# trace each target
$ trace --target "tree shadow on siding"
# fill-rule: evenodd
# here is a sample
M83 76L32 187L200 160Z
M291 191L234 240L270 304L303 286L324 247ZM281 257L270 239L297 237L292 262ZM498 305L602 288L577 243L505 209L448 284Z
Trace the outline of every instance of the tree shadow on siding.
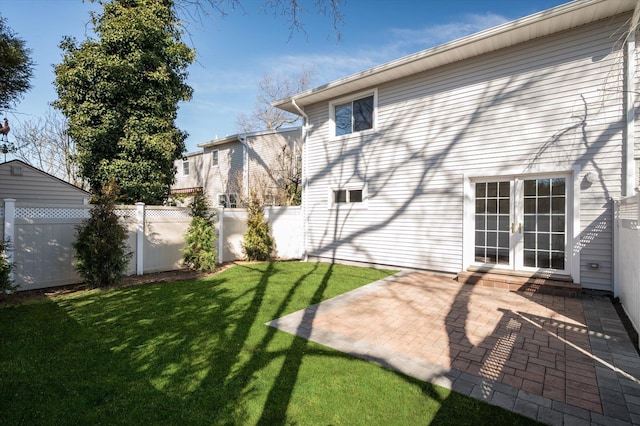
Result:
M487 153L494 152L501 141L482 141L473 128L496 108L520 100L540 82L555 75L555 66L559 66L562 60L556 58L557 64L536 70L535 77L524 79L518 76L506 76L503 83L484 81L482 103L460 121L460 116L443 118L440 123L427 123L416 136L417 129L411 123L424 122L423 116L437 110L439 106L425 101L418 105L417 96L391 108L383 104L393 122L387 123L379 110L380 130L330 141L323 134L328 132L327 125L310 128L309 139L316 141L312 151L305 150L310 159L324 154L324 159L307 177L307 184L312 187L340 188L367 183L369 203L376 206L374 214L364 214L352 205L336 205L327 210L326 204L318 200L319 191L315 190L315 198L306 208L315 221L309 225L311 231L308 250L311 257L332 262L347 260L373 264L393 264L401 266L425 265L425 269L445 270L452 266L442 264L447 255L436 252L442 241L462 252L462 213L464 209L463 176L466 171L456 168L456 157L469 157L465 150L473 144L484 147ZM501 154L503 159L492 170L491 163L497 158L478 150L478 157L485 155L484 169L487 176L499 175L501 171L521 167L521 174L531 173L544 160L548 161L554 150L572 149L572 155L556 157L550 163L564 171L574 166L589 166L597 170L602 193L609 199L612 193L595 158L607 152L608 146L622 130L622 120L617 118L603 127L594 127L595 136L589 134L589 113L585 97L581 94L573 101L584 106L582 113L572 117L574 123L564 124L536 151L532 143L529 155L523 156L516 147ZM389 232L387 241L381 241L384 231L392 225L402 225L403 221L415 232L408 238ZM460 315L466 323L468 299L461 294L456 301L462 307L450 310L450 320ZM506 314L492 336L499 339L509 335L502 333L516 316ZM416 253L411 244L423 238L431 243L429 251ZM420 200L429 200L431 213L413 207ZM570 243L570 250L578 249L585 236L577 236ZM460 183L454 186L438 186L431 183L446 180ZM449 321L447 330L451 337L461 331ZM600 226L595 222L586 227L585 234ZM422 144L409 145L410 138L423 140ZM408 176L404 183L397 184L397 176ZM403 265L402 254L413 257ZM439 215L458 218L440 221ZM473 78L469 85L480 82L481 78ZM460 260L455 262L459 271L463 266ZM443 230L439 235L430 230L434 228ZM514 129L516 134L527 130ZM456 228L447 232L447 225ZM605 217L611 210L606 206ZM568 138L577 132L577 138ZM478 163L475 171L481 171Z

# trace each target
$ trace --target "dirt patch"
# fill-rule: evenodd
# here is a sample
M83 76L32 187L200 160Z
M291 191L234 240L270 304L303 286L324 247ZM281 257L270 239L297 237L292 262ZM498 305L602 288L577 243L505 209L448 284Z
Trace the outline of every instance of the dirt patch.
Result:
M220 265L214 272L208 273L202 273L187 269L128 276L123 279L120 283L107 287L108 289L119 288L155 283L159 283L190 280L209 277L219 273L240 262L230 262ZM17 304L29 301L89 290L89 287L83 283L69 285L35 290L19 291L12 294L0 294L0 305L5 304Z

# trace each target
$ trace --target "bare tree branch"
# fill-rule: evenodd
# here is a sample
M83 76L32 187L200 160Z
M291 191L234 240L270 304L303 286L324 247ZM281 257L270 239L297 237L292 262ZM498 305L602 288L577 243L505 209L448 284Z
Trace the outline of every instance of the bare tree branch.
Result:
M259 90L253 110L250 114L239 114L236 120L236 128L242 133L260 130L277 130L284 127L292 126L300 122L300 117L272 106L274 101L288 97L305 90L310 87L316 74L315 68L303 68L299 74L292 76L275 77L269 74L265 74L257 86Z
M80 177L77 163L75 162L76 148L74 143L67 133L68 124L63 115L54 110L49 109L44 116L23 122L13 128L17 146L16 157L29 164L43 171L83 189L87 187L86 183Z

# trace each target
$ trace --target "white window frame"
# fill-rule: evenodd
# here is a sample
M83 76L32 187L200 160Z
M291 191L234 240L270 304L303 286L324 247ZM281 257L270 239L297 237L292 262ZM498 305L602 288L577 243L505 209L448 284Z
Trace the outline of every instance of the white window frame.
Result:
M181 167L182 172L182 176L189 176L190 172L190 163L188 159L182 161L182 169ZM186 174L185 171L185 165L187 166L186 169Z
M211 167L215 167L219 166L219 150L217 149L211 151L211 156L210 154L211 162ZM214 161L214 152L215 154L215 164Z
M377 130L378 91L376 87L375 89L361 92L334 100L329 103L329 118L330 116L329 135L330 139L339 139L351 137L356 135L360 135L372 133ZM356 101L360 99L368 97L373 95L372 128L359 131L354 131L350 133L342 135L336 135L336 126L335 107L350 102Z
M333 186L328 189L328 208L331 209L345 208L354 209L368 209L368 186L365 182L364 184L356 185ZM346 191L346 202L335 202L335 193L338 191ZM362 201L351 202L350 197L352 191L362 191Z
M219 207L223 207L223 206L220 202L221 197L224 197L226 204L227 205L223 208L238 208L238 195L235 193L221 193L217 195L217 206ZM235 201L235 203L231 203L231 197L233 197Z
M487 174L485 170L468 170L463 175L464 206L463 243L463 271L475 264L474 247L475 236L474 231L474 212L475 207L474 186L475 182L488 179L504 180L514 178L535 178L560 176L566 178L567 198L566 228L567 248L566 269L572 277L575 282L580 282L581 266L580 256L581 250L577 249L581 246L580 237L580 197L581 189L580 184L581 170L580 166L558 167L559 168L541 166L543 167L533 167L523 170L516 168L503 170L495 173Z

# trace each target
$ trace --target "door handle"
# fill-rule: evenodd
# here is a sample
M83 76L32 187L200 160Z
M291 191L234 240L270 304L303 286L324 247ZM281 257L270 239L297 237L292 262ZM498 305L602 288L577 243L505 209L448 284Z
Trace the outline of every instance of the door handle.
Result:
M518 227L518 231L521 235L522 231L522 223L519 223Z
M514 233L515 228L513 227L515 226L513 222L511 224L511 233Z

